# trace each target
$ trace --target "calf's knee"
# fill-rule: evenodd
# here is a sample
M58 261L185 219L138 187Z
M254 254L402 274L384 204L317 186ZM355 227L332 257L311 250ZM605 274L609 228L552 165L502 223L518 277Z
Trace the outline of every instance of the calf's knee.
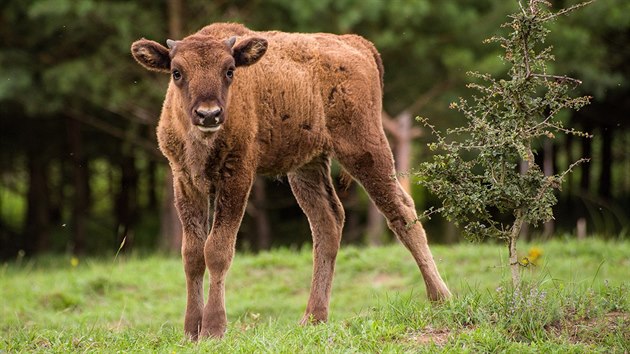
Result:
M211 273L218 274L222 274L226 273L231 263L233 257L234 249L227 245L219 245L216 243L211 241L206 243L204 250L205 263L207 268Z
M183 246L181 252L184 265L184 269L186 273L192 276L199 275L203 275L205 268L204 256L202 248L200 244L199 247Z

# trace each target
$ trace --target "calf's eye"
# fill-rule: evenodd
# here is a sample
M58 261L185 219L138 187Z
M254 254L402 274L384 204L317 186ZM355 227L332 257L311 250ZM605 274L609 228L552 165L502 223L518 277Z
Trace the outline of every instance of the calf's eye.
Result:
M228 69L226 73L226 77L229 79L232 79L234 75L234 69Z
M180 72L181 71L175 70L172 71L172 76L174 80L180 80L182 76Z

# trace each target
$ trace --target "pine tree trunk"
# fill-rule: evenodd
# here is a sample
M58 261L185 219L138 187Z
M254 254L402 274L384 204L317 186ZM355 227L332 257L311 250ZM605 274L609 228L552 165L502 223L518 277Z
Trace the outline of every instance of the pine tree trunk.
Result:
M160 237L162 245L162 248L170 252L177 253L181 251L182 237L182 230L181 223L174 205L174 196L173 177L171 172L168 168L165 174L164 189L164 197L161 214L160 223Z
M116 212L118 221L116 247L122 244L124 239L124 248L127 250L133 248L133 228L137 215L137 201L138 179L138 173L135 164L135 158L131 155L127 155L122 157L120 168L121 168L120 190L118 195Z
M630 129L620 134L620 136L623 140L621 146L626 148L622 151L624 158L620 163L621 163L623 167L622 171L624 172L621 174L623 177L622 184L624 193L627 197L630 193Z
M162 205L162 209L160 221L160 236L162 247L166 250L175 253L179 253L181 249L182 239L182 227L175 207L174 200L173 177L169 167L164 179L164 199ZM169 36L173 39L180 39L182 35L182 0L168 0L167 16L169 23Z
M570 166L574 160L572 148L573 148L573 137L570 133L565 136L564 151L565 151L567 164L566 167ZM574 194L574 182L575 174L571 173L567 175L565 184L566 184L565 191L566 189L566 195L570 195Z
M600 196L606 198L610 198L612 194L611 192L612 174L612 166L613 162L612 153L612 148L614 135L612 129L607 127L602 127L601 130L602 145L601 154L601 167L598 186L599 185L598 191Z
M75 119L67 118L67 129L69 146L73 164L73 178L74 192L72 218L72 226L73 234L71 244L71 249L74 254L80 254L85 252L86 248L86 220L88 209L88 191L89 183L87 183L89 177L88 172L87 160L84 158L82 130L81 123Z
M154 158L149 160L146 173L147 173L147 182L148 186L147 191L147 209L154 212L159 210L158 206L157 187L157 169L158 165Z
M588 193L590 186L590 179L591 163L582 163L581 166L581 181L580 186L583 193ZM593 139L585 138L581 140L581 146L582 150L580 155L585 158L591 158L592 140ZM591 132L590 127L585 127L585 131L589 133Z
M271 246L271 234L269 218L265 207L266 193L266 184L264 178L258 177L255 182L253 187L252 200L254 208L255 208L254 219L256 226L256 246L257 250L268 250Z
M32 148L27 152L29 180L27 198L27 214L25 219L24 234L20 247L29 255L47 250L49 243L50 234L49 229L50 225L49 210L48 166L47 160L41 156L41 152L35 151Z
M364 214L358 206L360 203L358 193L358 183L352 183L346 191L339 191L339 197L345 209L346 218L343 230L343 235L342 242L348 244L353 244L364 240L365 232L365 226L363 225L362 218Z
M168 0L168 8L169 30L169 36L173 39L181 39L182 31L182 0Z

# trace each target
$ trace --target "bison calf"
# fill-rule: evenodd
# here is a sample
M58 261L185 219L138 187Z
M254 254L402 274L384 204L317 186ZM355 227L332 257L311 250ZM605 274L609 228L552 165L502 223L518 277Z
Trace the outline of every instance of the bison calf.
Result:
M344 221L344 210L335 192L330 175L330 161L333 157L362 185L387 219L388 225L412 254L422 273L430 300L440 300L450 296L449 290L439 275L421 223L407 224L417 218L413 201L394 178L394 162L381 123L383 66L379 54L370 42L357 35L309 34L252 31L239 24L212 24L180 41L166 40L167 47L146 39L135 41L130 49L135 59L147 69L171 74L157 131L159 147L170 163L174 179L175 202L183 228L182 253L187 285L185 333L194 339L207 336L222 337L227 323L224 301L225 278L234 255L235 241L255 175L287 175L292 191L308 219L312 231L314 260L311 291L302 323L327 321L333 273ZM203 276L207 267L210 277L209 295L205 307L203 301Z

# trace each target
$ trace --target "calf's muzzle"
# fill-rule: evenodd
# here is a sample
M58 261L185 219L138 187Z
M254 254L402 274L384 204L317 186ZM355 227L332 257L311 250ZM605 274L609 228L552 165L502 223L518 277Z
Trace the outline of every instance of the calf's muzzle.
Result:
M224 116L222 107L217 106L200 106L194 110L193 124L198 127L201 131L206 132L213 132L218 130L224 121Z

